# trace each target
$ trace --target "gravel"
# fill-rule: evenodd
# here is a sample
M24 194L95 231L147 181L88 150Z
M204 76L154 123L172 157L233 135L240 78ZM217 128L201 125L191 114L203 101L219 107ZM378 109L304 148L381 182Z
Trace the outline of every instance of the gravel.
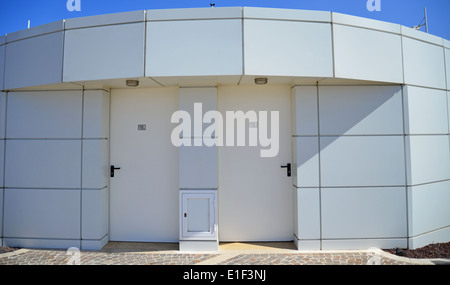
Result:
M441 243L431 244L427 246L420 248L412 250L406 249L384 249L384 251L400 256L411 258L425 259L442 258L450 258L450 242L446 243Z

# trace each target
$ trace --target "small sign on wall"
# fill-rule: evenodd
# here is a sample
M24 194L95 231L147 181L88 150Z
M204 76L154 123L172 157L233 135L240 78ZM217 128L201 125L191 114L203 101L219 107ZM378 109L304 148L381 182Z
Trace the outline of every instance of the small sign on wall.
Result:
M138 124L138 131L146 131L146 124Z

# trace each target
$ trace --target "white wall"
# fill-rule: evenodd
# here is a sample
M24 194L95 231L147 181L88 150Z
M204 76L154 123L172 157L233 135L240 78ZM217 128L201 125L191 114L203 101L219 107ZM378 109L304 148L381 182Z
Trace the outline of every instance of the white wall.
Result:
M330 23L314 23L290 21L262 20L258 19L244 19L244 46L245 74L256 75L295 76L324 77L333 77L331 29Z
M35 247L63 247L100 248L105 244L107 232L107 215L108 157L109 99L109 93L103 90L74 91L44 91L8 92L8 104L6 141L1 140L6 144L4 179L7 189L4 194L4 225L3 240L5 245Z
M147 22L146 54L146 76L205 76L228 75L237 75L242 74L242 21L235 19L201 20L155 21Z
M395 33L390 33L343 25L335 24L333 27L333 36L336 77L341 78L356 78L355 79L402 83L403 79L402 49L401 36Z
M403 131L402 87L391 86L295 86L291 92L294 121L293 134L294 191L296 195L295 232L298 248L303 249L359 248L367 246L406 246L407 229L405 161Z

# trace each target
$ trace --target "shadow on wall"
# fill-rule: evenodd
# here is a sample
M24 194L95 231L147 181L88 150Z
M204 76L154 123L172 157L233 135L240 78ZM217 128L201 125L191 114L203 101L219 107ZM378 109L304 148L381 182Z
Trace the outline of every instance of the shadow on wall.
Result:
M320 146L321 160L333 165L326 165L327 168L340 167L345 161L354 160L360 161L378 159L374 154L378 153L384 157L379 159L387 159L384 163L389 164L391 159L396 159L399 155L403 156L403 149L399 149L399 154L388 155L393 151L392 141L402 139L403 131L402 91L400 86L323 86L318 88L318 109L320 115L314 114L319 120L316 135L305 137L299 134L301 140L309 139L309 143L303 143L297 147L298 159L298 168L300 172L302 167L310 163L312 159L318 160L320 139ZM369 165L373 161L365 161ZM301 121L296 124L306 123ZM364 164L359 167L365 168Z

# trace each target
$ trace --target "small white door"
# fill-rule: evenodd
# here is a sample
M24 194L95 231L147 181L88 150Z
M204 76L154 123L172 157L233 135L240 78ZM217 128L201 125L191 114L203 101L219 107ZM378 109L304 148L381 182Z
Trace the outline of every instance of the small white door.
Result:
M150 89L112 89L111 94L110 145L110 164L120 168L110 180L110 240L115 241L172 242L177 242L179 237L178 228L179 223L178 206L179 193L178 182L178 149L171 144L171 133L173 126L171 119L172 113L178 110L178 88L152 88Z
M211 239L216 239L216 225L217 221L216 206L216 195L205 191L204 193L193 193L181 191L181 204L182 226L180 239L194 239L198 240Z

